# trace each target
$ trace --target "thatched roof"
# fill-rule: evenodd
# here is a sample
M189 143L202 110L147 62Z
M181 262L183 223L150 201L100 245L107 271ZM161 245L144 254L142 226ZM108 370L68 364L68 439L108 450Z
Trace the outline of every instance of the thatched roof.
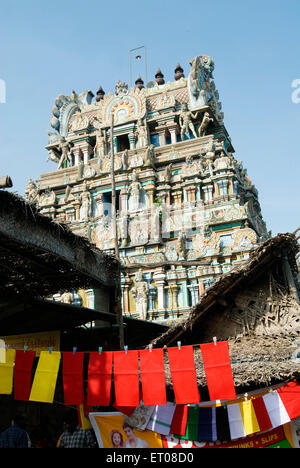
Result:
M242 393L246 391L265 387L273 385L296 378L299 379L300 375L299 342L293 337L284 336L278 337L267 336L265 337L245 337L228 339L229 352L235 388L237 393ZM207 384L200 346L194 346L194 359L197 377L198 386L205 399L207 391ZM165 371L167 388L171 393L173 390L172 382L167 353L165 350ZM298 348L298 358L296 358L297 353Z
M219 341L224 340L228 341L234 379L236 386L243 386L268 385L275 380L279 381L300 376L300 360L291 359L299 345L300 317L299 290L287 287L285 291L282 285L275 282L277 287L280 301L276 295L268 297L269 278L272 268L282 274L282 270L277 266L282 266L286 258L293 276L297 275L297 269L295 257L299 249L295 235L287 233L278 235L264 242L254 251L249 259L222 276L209 288L205 292L197 305L193 307L187 319L174 325L165 333L161 335L151 342L153 347L176 346L178 340L183 345L190 344L195 345L211 341L214 335ZM279 304L277 309L269 307L273 314L277 314L281 319L273 327L264 327L264 321L273 321L273 315L268 310L269 316L264 305L260 310L250 308L241 319L241 324L236 324L232 319L233 303L238 297L242 305L241 297L255 300L254 293L259 290L257 296L262 298L261 304ZM194 346L198 382L200 386L205 386L205 375L199 346ZM258 316L260 320L254 321L253 327L243 329L243 320L245 316L251 321L254 316L248 317L254 311ZM167 378L171 386L171 380L166 359ZM261 326L261 329L255 328L258 322ZM263 290L267 287L267 293ZM243 314L242 310L237 312Z
M286 234L281 234L266 241L259 246L251 255L249 259L235 267L225 274L219 277L212 286L209 287L202 296L198 304L192 308L190 313L187 319L176 324L165 333L152 342L153 346L169 345L177 340L183 340L186 331L191 330L199 324L209 312L220 305L227 295L231 295L250 286L254 282L259 281L262 274L285 253L288 257L289 263L295 276L297 273L297 268L295 256L299 249L295 236L288 233Z
M40 214L34 206L15 194L4 190L0 190L0 292L2 297L18 294L32 295L32 297L45 296L73 289L99 287L115 288L120 280L119 263L115 257L105 254L83 237L75 235L66 225L57 223L50 218Z

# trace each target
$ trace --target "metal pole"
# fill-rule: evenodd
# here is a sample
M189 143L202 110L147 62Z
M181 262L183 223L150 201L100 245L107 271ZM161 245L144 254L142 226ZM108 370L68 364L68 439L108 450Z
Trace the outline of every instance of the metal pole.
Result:
M116 199L115 182L114 159L114 139L113 135L114 121L114 115L112 115L111 120L111 126L110 131L111 135L111 174L112 196L112 217L113 231L115 250L115 256L119 261L119 256L118 235L117 230L116 207ZM119 281L116 290L115 304L116 312L117 323L119 328L119 342L120 350L124 349L124 330L122 309L121 302L121 297L120 274L119 277Z
M113 133L114 121L114 117L112 114L111 123L111 172L112 194L112 217L113 229L115 249L115 254L118 259L119 259L119 255L118 238L117 231L116 210L116 199L115 182L114 161L114 148Z
M141 47L134 48L130 50L129 51L129 59L130 65L129 63L130 69L130 88L132 85L132 55L131 55L133 51L138 51L136 50L144 49L144 54L145 70L145 74L146 86L148 82L148 77L147 60L147 56L146 47L144 46L139 46Z

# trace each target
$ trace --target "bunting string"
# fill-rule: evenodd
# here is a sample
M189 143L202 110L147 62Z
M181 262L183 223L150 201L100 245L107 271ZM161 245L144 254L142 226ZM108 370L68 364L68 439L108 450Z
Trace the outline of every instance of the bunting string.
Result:
M6 363L0 363L0 394L12 394L19 400L53 403L59 368L62 362L62 371L64 395L64 405L111 406L113 387L115 399L113 406L124 414L131 415L135 409L141 405L154 407L146 428L163 435L173 434L179 438L198 441L234 440L281 426L300 416L300 386L296 380L272 388L268 391L254 392L252 396L236 397L227 341L200 346L211 402L200 402L200 398L192 346L179 346L167 349L167 353L162 349L111 351L89 352L89 359L87 379L87 396L83 391L83 368L84 352L74 352L41 351L33 378L32 375L33 362L36 355L35 351L6 349ZM169 402L166 395L165 362L167 356L174 392L175 402Z

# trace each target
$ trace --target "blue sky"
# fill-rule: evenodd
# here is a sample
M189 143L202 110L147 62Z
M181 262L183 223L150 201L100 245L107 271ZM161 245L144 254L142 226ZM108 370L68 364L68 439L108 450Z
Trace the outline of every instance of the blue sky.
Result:
M161 68L166 81L173 80L174 70L179 61L187 75L190 67L189 60L200 54L210 55L215 61L214 77L223 107L225 125L232 139L236 158L242 161L258 191L264 219L274 235L280 232L291 232L300 226L299 179L299 159L300 103L292 102L292 82L300 77L299 31L300 5L299 0L265 0L261 1L217 0L210 2L199 0L165 0L161 2L121 1L108 2L92 0L88 2L64 0L47 2L35 0L9 0L1 3L0 26L0 79L6 82L6 103L0 103L0 175L10 175L14 183L12 190L23 195L29 178L37 179L41 174L55 169L55 164L46 161L47 132L53 103L58 94L70 94L73 88L78 92L91 88L95 95L100 84L106 92L113 91L118 79L130 83L129 50L144 45L147 49L148 80L153 80L157 69ZM134 64L133 73L141 71L143 79L144 67L138 70Z

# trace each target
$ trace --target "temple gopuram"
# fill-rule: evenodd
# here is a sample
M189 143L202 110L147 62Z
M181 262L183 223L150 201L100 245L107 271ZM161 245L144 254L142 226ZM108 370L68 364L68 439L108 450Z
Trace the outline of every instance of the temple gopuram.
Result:
M252 250L269 237L262 215L257 191L241 161L234 156L235 151L223 121L224 116L213 76L214 62L210 56L200 55L190 61L187 77L179 63L174 72L174 81L165 82L163 73L158 69L154 81L145 84L139 75L132 88L119 80L114 90L107 93L100 87L95 96L90 90L58 96L53 105L47 147L49 164L53 164L51 171L41 175L38 181L29 180L26 192L26 199L36 205L41 213L68 225L73 232L85 237L106 253L115 254L114 226L116 225L119 257L122 266L121 281L123 315L170 324L188 316L190 310L214 281L235 266L248 259ZM85 306L101 310L101 300L93 290L69 291L58 299L81 303ZM115 166L112 172L112 158Z

